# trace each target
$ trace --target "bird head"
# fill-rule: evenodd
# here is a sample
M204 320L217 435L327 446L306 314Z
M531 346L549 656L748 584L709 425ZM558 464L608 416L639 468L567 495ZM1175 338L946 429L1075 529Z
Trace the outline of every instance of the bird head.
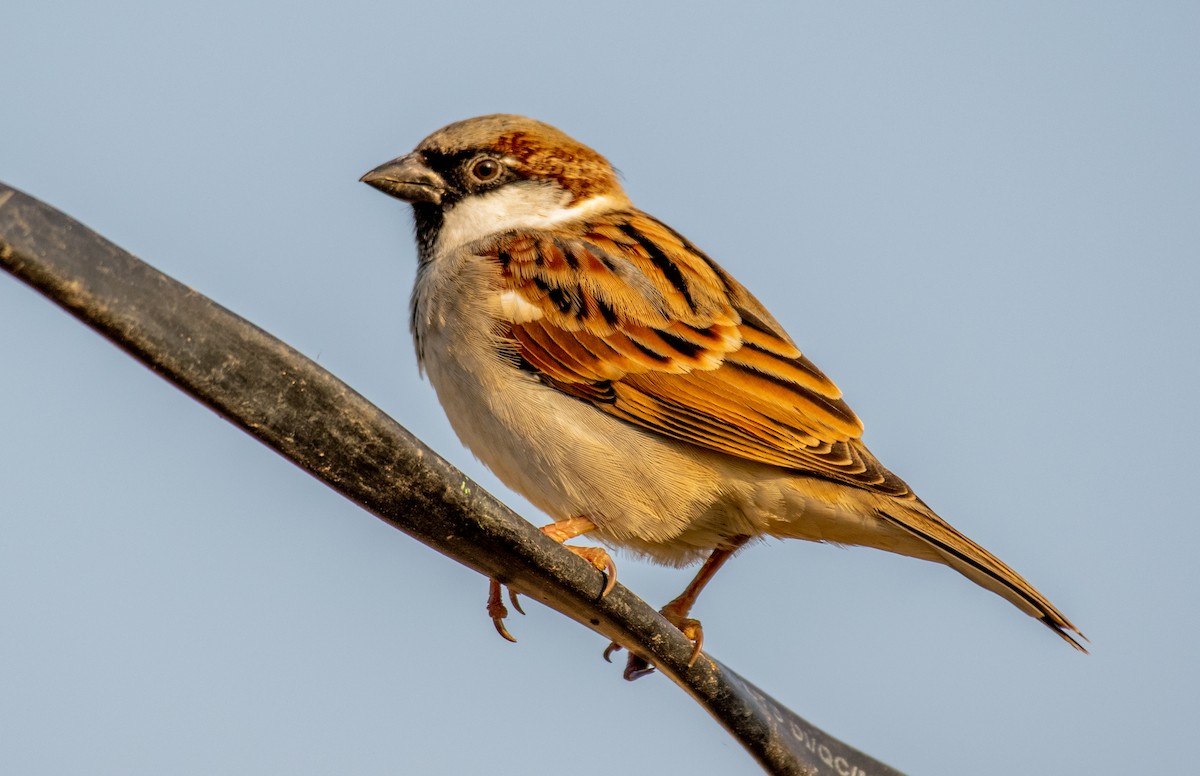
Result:
M440 251L451 250L490 235L523 228L540 228L588 213L630 206L612 166L603 156L554 127L524 116L496 114L455 122L429 135L412 152L387 162L366 173L361 180L384 193L412 204L423 260L429 260Z

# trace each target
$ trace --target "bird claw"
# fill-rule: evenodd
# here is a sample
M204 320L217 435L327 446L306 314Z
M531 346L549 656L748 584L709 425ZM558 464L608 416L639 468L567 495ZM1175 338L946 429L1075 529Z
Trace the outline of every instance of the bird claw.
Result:
M502 600L501 589L501 582L492 578L489 582L489 595L487 603L487 611L498 634L505 639L516 644L517 640L507 631L503 621L508 616L508 612ZM510 590L510 598L513 602L515 608L520 612L520 608L513 597L515 594Z
M685 636L692 642L693 648L691 655L687 663L689 669L696 663L702 652L703 640L703 629L701 623L695 619L679 616L668 606L662 610L661 614ZM655 668L648 660L632 653L628 657L623 676L626 681L633 681L644 676L655 672ZM602 657L608 662L612 662L611 658L612 654L622 649L621 645L612 641L605 650Z
M622 675L626 681L633 681L643 676L654 672L655 668L645 659L631 653L628 658L626 667ZM612 654L622 649L621 645L615 642L611 642L605 650L603 654L604 659L608 662L612 662L611 658Z
M565 541L596 529L596 524L586 517L575 517L544 526L540 529L546 536L561 544L568 550L586 560L605 575L606 581L599 598L607 596L616 584L617 577L615 563L604 549L593 547L581 547L565 545Z
M513 643L517 643L517 641L507 630L503 622L502 616L500 617L493 616L492 619L494 626L498 634L506 640Z
M660 614L693 643L693 650L687 664L688 669L692 667L700 657L704 639L703 629L700 621L687 616L692 605L692 601L681 596L669 603L660 610Z
M655 672L655 667L646 660L635 655L631 654L628 659L626 667L623 673L623 678L627 681L631 682Z
M600 594L600 598L606 597L615 586L617 579L617 573L615 564L608 552L601 548L564 545L564 547L590 563L605 575L605 584Z
M697 620L689 618L685 618L678 622L673 622L676 626L693 644L693 650L687 664L690 669L696 662L701 654L704 638L701 623Z

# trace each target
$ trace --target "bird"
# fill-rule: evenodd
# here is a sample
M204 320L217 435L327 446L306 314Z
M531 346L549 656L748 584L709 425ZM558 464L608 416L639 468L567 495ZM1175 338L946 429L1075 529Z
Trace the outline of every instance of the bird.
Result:
M702 652L703 627L690 613L701 591L729 558L750 541L770 537L874 548L945 565L1005 599L1084 653L1083 635L1052 603L1013 569L943 520L863 445L863 425L836 385L803 354L780 324L748 290L682 233L632 204L613 165L596 151L549 124L519 115L493 114L452 123L426 137L413 151L373 168L360 181L411 205L418 261L409 315L418 360L458 437L499 479L554 519L542 531L561 543L585 534L668 566L702 565L688 586L660 612L693 642L690 666ZM603 548L564 545L606 574L605 595L616 581L616 564ZM487 609L498 632L510 641L500 581L490 580ZM632 679L654 669L631 655L625 678Z

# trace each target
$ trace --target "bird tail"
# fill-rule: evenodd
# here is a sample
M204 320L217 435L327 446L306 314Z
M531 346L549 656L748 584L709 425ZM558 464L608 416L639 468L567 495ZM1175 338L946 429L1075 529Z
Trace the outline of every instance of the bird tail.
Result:
M981 586L1001 596L1029 615L1039 620L1076 649L1088 653L1082 642L1089 641L1051 602L1016 572L992 554L959 532L918 501L916 505L880 511L881 516L888 522L927 544L940 560Z

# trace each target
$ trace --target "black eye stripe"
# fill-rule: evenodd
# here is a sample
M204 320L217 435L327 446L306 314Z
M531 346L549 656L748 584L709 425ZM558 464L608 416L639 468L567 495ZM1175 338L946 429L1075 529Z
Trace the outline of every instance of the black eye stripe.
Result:
M447 189L443 199L443 207L450 205L469 194L497 187L516 177L520 177L516 172L495 155L475 149L449 152L432 150L424 150L422 154L427 164L447 181ZM484 180L474 174L473 169L478 163L490 159L497 165L497 174Z

